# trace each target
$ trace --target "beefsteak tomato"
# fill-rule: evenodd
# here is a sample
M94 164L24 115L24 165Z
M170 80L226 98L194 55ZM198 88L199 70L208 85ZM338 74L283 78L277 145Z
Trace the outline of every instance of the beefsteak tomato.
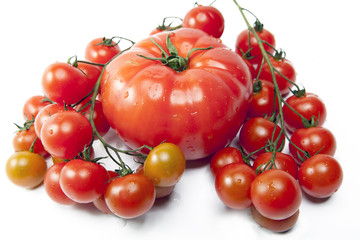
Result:
M197 29L184 28L169 32L159 33L138 42L129 51L125 52L114 59L107 65L101 83L101 93L104 113L111 126L123 139L126 144L135 149L143 145L155 146L164 141L178 145L184 153L186 160L203 158L216 152L231 142L236 135L246 116L249 102L252 92L252 84L250 71L241 57L216 39Z

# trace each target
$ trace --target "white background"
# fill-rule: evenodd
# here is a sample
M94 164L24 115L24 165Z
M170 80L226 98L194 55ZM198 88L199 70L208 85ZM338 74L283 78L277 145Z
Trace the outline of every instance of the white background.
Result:
M259 227L252 219L249 210L237 211L226 208L217 197L207 162L190 162L185 173L170 197L156 203L152 210L136 220L125 220L101 213L90 204L74 206L62 206L51 201L42 187L32 190L24 190L12 184L7 178L5 172L5 163L13 151L11 142L15 128L13 122L22 123L22 108L24 101L33 95L42 94L40 82L43 70L54 61L65 61L74 54L83 59L85 45L95 37L123 36L137 41L145 37L167 16L184 16L194 5L194 0L159 0L145 1L135 0L77 1L73 0L51 1L0 1L0 33L1 105L0 218L0 238L17 240L29 237L40 240L45 239L172 239L222 237L233 237L239 239L348 239L358 233L359 199L359 118L359 67L358 26L360 18L354 1L291 1L239 0L239 4L255 13L276 38L277 46L286 50L288 59L293 62L297 72L298 83L303 84L309 92L317 93L327 105L328 115L325 125L336 135L338 146L335 156L341 163L344 171L344 180L341 189L332 197L326 201L315 203L305 198L301 205L299 221L292 230L284 234L275 234ZM237 34L244 29L245 25L235 4L230 0L219 0L214 4L225 16L225 32L221 40L233 50ZM208 5L213 0L201 0L201 4ZM251 23L255 20L248 14Z

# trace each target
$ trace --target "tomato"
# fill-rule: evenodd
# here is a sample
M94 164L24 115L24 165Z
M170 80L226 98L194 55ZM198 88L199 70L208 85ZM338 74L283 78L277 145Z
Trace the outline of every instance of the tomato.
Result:
M243 149L244 153L247 155L256 151L266 146L270 140L274 140L275 141L280 134L281 128L269 120L261 117L255 117L257 118L252 118L246 121L242 127L239 134L239 143ZM281 133L280 140L277 145L278 150L282 151L281 143L285 141L285 137ZM255 158L266 151L263 149L250 156L253 158ZM275 126L276 128L274 136L272 136Z
M300 166L305 159L306 161L306 156L293 145L295 145L304 151L307 151L310 156L313 156L318 153L327 154L333 156L336 150L336 141L335 137L330 130L323 127L313 127L306 129L303 128L296 130L292 135L290 139L293 144L289 143L289 148L290 152Z
M122 218L135 218L144 214L149 211L152 207L155 201L155 188L151 181L146 177L143 174L130 174L123 177L116 178L111 181L108 186L104 195L106 203L110 210L116 215Z
M146 159L144 163L144 175L152 181L155 186L164 187L168 187L176 184L180 179L185 169L185 159L184 155L182 151L179 147L174 144L170 143L162 143L151 150Z
M89 42L85 50L85 59L91 62L95 63L104 64L111 60L114 56L120 52L120 48L117 43L116 43L110 39L104 38L96 38Z
M41 129L41 137L40 137L45 148L50 154L56 157L64 159L71 159L75 157L84 150L87 145L91 142L93 134L92 128L87 118L79 113L71 111L64 111L53 115L47 120L46 120Z
M104 195L105 193L99 197L99 198L92 202L97 209L106 214L112 214L111 210L108 207L105 201ZM112 171L107 171L108 173L108 177L109 181L110 181L115 178L119 176L118 175L116 172ZM108 185L109 182L105 183Z
M47 171L44 178L44 187L46 192L51 199L56 202L60 204L67 205L72 205L76 204L76 202L72 200L67 196L65 195L60 186L60 174L62 170L66 163L67 162L61 162L51 166Z
M242 163L232 163L227 165L220 169L215 178L215 188L217 193L219 197L225 205L231 208L236 209L246 209L252 205L250 194L251 183L255 179L256 175L255 171L247 165Z
M107 120L104 115L101 101L95 100L95 104L94 108L93 119L96 129L101 136L103 136L107 133L110 128L110 126ZM86 107L85 104L87 103L83 102L85 103L81 103L75 107L75 109L85 116L88 119L90 119L90 110L91 106L89 103Z
M274 111L274 110L277 112L279 108L278 100L275 94L273 84L267 81L261 80L257 81L253 81L253 91L252 98L250 102L248 111L247 116L247 118L262 117L266 116L271 116ZM274 107L274 102L275 104L275 108ZM275 102L274 100L275 97Z
M26 188L33 188L37 186L42 183L45 174L47 169L47 165L45 159L41 155L27 151L19 151L21 152L16 152L9 157L6 164L6 172L9 179L15 184L21 187Z
M62 104L50 104L41 109L37 115L35 119L34 124L35 131L38 137L40 137L41 130L42 126L46 120L50 118L50 116L54 114L59 112L70 111L75 111L74 109L68 106L65 108L66 107Z
M15 151L29 151L34 141L35 141L33 148L33 152L41 155L45 157L48 155L47 151L45 150L43 145L41 141L37 136L35 132L34 125L32 125L26 130L21 130L17 132L16 133L13 139L13 146Z
M260 64L263 58L259 45L254 35L246 29L239 33L237 37L235 47L235 51L242 56L243 54L248 52L248 58L251 63L255 65ZM257 34L261 40L266 42L275 48L275 38L273 34L262 26L256 23L255 24L255 30ZM266 51L271 54L274 53L274 49L263 42L263 46Z
M108 179L108 174L105 168L99 164L92 162L79 159L75 159L66 163L66 164L61 171L60 176L60 186L63 192L72 200L79 203L87 203L92 202L99 198L105 191L107 184Z
M285 59L282 59L278 60L275 58L270 58L270 61L274 68L278 71L288 79L293 82L296 82L296 73L294 68L292 64L289 60ZM289 82L282 76L279 73L275 72L276 81L279 89L282 96L287 96L285 95L289 94L290 90L293 86L293 84ZM261 73L259 74L259 78L270 82L273 83L272 75L269 66L267 62L265 62L262 69L261 68ZM260 67L259 66L256 71L257 71L257 75L260 71Z
M210 163L210 169L214 177L215 175L216 177L217 172L222 168L227 165L233 163L245 163L241 152L239 149L232 147L227 147L220 150L211 158Z
M267 168L265 170L274 169L278 169L287 172L296 179L297 179L298 175L298 168L297 164L294 159L294 158L287 154L279 152L276 152L275 155L274 165L270 163L267 167L267 165L271 159L273 154L272 152L261 153L254 161L253 164L253 169L255 170L259 169L259 174L264 171L264 170L265 166Z
M298 219L299 215L299 210L297 210L294 214L287 218L279 220L275 220L267 218L263 216L258 212L254 206L251 206L251 213L253 218L260 226L270 230L274 232L285 232L292 228L294 226Z
M298 97L295 95L290 96L286 101L287 104L296 111L309 121L313 117L318 127L322 126L325 121L326 117L326 109L325 105L321 99L316 95L312 93L306 93L304 96ZM283 109L284 123L286 127L290 132L294 132L297 129L304 128L304 125L302 121L302 118L295 113L287 105L283 105Z
M89 82L84 73L79 69L67 63L57 62L52 64L46 68L43 74L42 81L42 85L45 95L53 101L60 104L64 104L64 102L68 105L70 105L78 102L91 92L93 86Z
M217 9L215 7L198 5L198 6L188 11L183 20L182 26L186 28L192 28L199 29L216 38L220 38L222 36L224 29L224 19L222 13Z
M86 78L88 81L88 87L91 91L94 88L97 81L101 73L102 69L100 66L98 66L86 63L78 62L77 68L81 70L84 74Z
M275 220L279 220L283 219L288 218L294 214L298 210L301 203L302 198L302 194L301 189L296 179L286 172L281 170L275 169L270 169L257 176L253 182L251 186L251 198L254 206L259 213L265 217Z
M236 135L245 117L251 93L251 77L249 71L241 57L230 50L214 38L197 29L182 28L170 33L164 32L152 36L153 40L164 49L168 49L166 42L167 36L180 55L176 59L186 64L175 70L157 60L152 60L139 56L139 54L148 57L162 57L162 51L151 41L150 37L137 43L128 51L115 58L106 68L102 79L101 92L104 113L111 126L122 138L126 144L132 148L137 148L144 145L155 146L164 141L173 143L180 147L187 160L203 158L212 154L226 146ZM187 61L187 55L191 49L213 47L207 50L199 50L192 53Z
M324 154L318 154L308 159L300 166L299 173L299 182L304 192L313 197L318 198L325 198L329 197L335 193L340 187L342 183L343 179L343 172L341 166L337 160L331 156Z
M46 106L52 103L48 101L47 102L46 97L38 95L36 95L31 97L24 103L23 110L24 119L26 120L30 120L35 119L36 116L41 109Z

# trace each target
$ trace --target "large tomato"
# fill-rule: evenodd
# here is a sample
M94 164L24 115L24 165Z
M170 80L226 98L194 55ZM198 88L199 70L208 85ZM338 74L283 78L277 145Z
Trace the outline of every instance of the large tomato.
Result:
M251 76L248 68L241 57L216 39L197 29L184 28L171 32L160 33L139 42L126 52L116 58L107 66L102 79L101 90L104 113L113 129L119 134L130 147L136 148L145 144L155 146L166 140L179 146L183 150L186 160L203 158L218 151L229 143L236 135L246 115L249 101L252 91L252 85ZM205 50L190 51L196 48L209 48L213 48ZM169 58L160 61L162 55Z

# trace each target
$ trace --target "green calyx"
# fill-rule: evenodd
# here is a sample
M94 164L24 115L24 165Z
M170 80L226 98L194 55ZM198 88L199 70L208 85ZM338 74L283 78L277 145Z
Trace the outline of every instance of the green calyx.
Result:
M189 51L186 58L179 56L178 51L174 45L172 43L169 36L175 33L171 33L167 35L166 44L167 49L170 54L170 55L157 43L154 41L152 37L151 36L151 40L161 51L161 58L156 58L148 57L138 54L138 56L151 60L158 60L162 62L162 63L177 72L181 72L187 69L188 67L190 55L195 51L202 50L208 50L214 47L211 46L207 48L194 48Z

